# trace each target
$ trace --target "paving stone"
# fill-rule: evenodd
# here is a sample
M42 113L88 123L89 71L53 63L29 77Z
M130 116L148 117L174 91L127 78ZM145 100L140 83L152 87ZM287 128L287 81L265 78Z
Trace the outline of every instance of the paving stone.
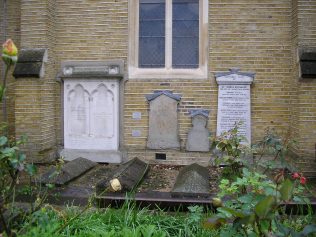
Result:
M98 195L102 194L106 191L112 191L108 188L110 188L110 181L114 179L118 180L121 186L121 190L116 190L119 192L129 192L135 189L140 182L147 173L149 168L149 165L145 162L144 162L137 158L135 158L123 164L117 169L112 174L110 179L105 179L99 182L96 186L96 191Z
M78 158L76 159L71 161L64 165L61 170L60 174L55 177L52 177L56 171L56 170L55 166L46 173L41 176L40 181L42 183L51 183L57 185L63 185L67 183L86 172L97 165L98 164L94 162L84 158Z
M181 169L176 179L176 181L172 191L171 194L173 197L177 197L181 196L186 197L205 196L209 196L210 187L209 184L209 172L207 168L194 163L194 164L185 167Z

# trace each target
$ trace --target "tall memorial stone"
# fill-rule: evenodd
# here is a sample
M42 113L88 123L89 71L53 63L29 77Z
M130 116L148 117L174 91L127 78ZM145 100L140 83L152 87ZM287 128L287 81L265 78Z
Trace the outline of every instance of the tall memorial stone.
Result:
M254 73L248 73L240 72L239 69L231 69L227 72L216 73L215 77L217 82L219 86L218 93L218 102L217 125L217 136L221 135L224 132L229 130L234 127L235 123L241 122L241 125L239 129L239 134L245 136L247 140L247 143L251 144L251 111L250 90L250 86L254 79Z
M149 103L150 108L149 113L149 129L147 145L149 149L180 149L180 142L178 128L178 104L181 98L181 95L175 95L170 91L164 90L166 91L156 91L152 94L146 96L146 98Z

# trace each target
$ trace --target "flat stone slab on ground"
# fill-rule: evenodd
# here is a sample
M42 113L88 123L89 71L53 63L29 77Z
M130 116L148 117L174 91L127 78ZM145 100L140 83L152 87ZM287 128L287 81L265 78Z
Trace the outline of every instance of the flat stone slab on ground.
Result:
M135 158L123 164L117 169L112 174L110 179L105 179L99 182L96 186L96 191L98 195L101 195L106 189L107 191L110 186L110 180L114 179L118 179L120 183L122 188L119 192L128 192L134 190L134 189L140 182L148 171L149 167L149 165L145 162L144 162L137 158Z
M204 196L208 196L210 192L209 176L209 172L207 168L194 163L194 164L185 167L181 169L178 176L177 176L175 184L171 193L172 197L178 197L180 196L185 197Z
M98 164L94 162L84 158L78 158L76 159L71 161L65 164L62 168L59 174L58 174L55 178L53 173L57 171L55 167L54 167L47 172L42 175L39 181L42 183L51 183L57 185L63 185L69 182L75 178L79 176L97 165Z

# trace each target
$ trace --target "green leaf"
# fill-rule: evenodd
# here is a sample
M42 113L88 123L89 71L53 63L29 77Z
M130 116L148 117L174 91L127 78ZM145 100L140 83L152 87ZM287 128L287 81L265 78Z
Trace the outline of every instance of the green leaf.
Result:
M13 156L15 152L15 150L13 148L7 147L3 149L2 152L3 154L9 156Z
M45 185L47 186L46 187L49 189L52 189L56 186L53 184L49 183Z
M37 167L33 164L27 164L26 166L26 170L29 175L32 176L36 174L37 172Z
M303 236L306 236L313 233L316 233L316 225L312 224L313 225L309 225L305 226L305 227L302 232Z
M216 210L225 214L228 214L228 216L232 216L241 218L245 217L245 214L243 212L236 210L232 208L225 207L221 207Z
M278 144L275 146L276 151L277 149L279 152L282 148L282 145Z
M213 216L204 221L202 225L204 227L202 228L209 229L217 229L221 227L223 225L227 223L226 219L221 217L215 216Z
M289 236L289 235L291 231L292 230L288 227L278 222L276 222L277 229L280 235L281 233L281 236Z
M8 140L7 137L3 136L1 136L0 139L0 146L2 146L6 144Z
M149 226L146 226L142 228L141 227L141 232L143 237L152 237L156 231L155 226L151 225L147 225Z
M2 103L3 97L5 94L6 88L2 87L2 85L0 85L0 103L1 101Z
M260 218L264 218L268 215L272 208L275 204L276 202L275 197L271 196L266 196L265 198L258 203L257 204L255 207L255 211L256 215Z
M19 156L19 162L23 162L26 158L26 155L22 153L20 153Z
M252 193L248 193L248 194L242 196L238 198L238 202L239 201L242 203L251 203L253 200L253 195Z
M238 224L242 224L247 225L251 224L255 222L255 215L253 212L252 214L244 216L244 217L239 219L238 222Z
M260 223L261 231L266 234L268 234L270 225L270 220L261 220Z
M282 185L279 191L281 195L281 199L284 201L287 201L291 199L293 192L294 184L288 179L286 179L282 184Z

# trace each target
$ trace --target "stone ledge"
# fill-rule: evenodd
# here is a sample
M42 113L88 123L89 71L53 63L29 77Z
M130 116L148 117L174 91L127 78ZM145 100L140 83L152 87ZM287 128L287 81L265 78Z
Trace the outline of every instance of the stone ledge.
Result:
M113 150L108 151L102 150L95 150L67 149L63 149L59 152L59 156L62 156L66 161L70 161L80 157L91 160L92 161L102 163L121 163L123 159L123 155L122 152Z

